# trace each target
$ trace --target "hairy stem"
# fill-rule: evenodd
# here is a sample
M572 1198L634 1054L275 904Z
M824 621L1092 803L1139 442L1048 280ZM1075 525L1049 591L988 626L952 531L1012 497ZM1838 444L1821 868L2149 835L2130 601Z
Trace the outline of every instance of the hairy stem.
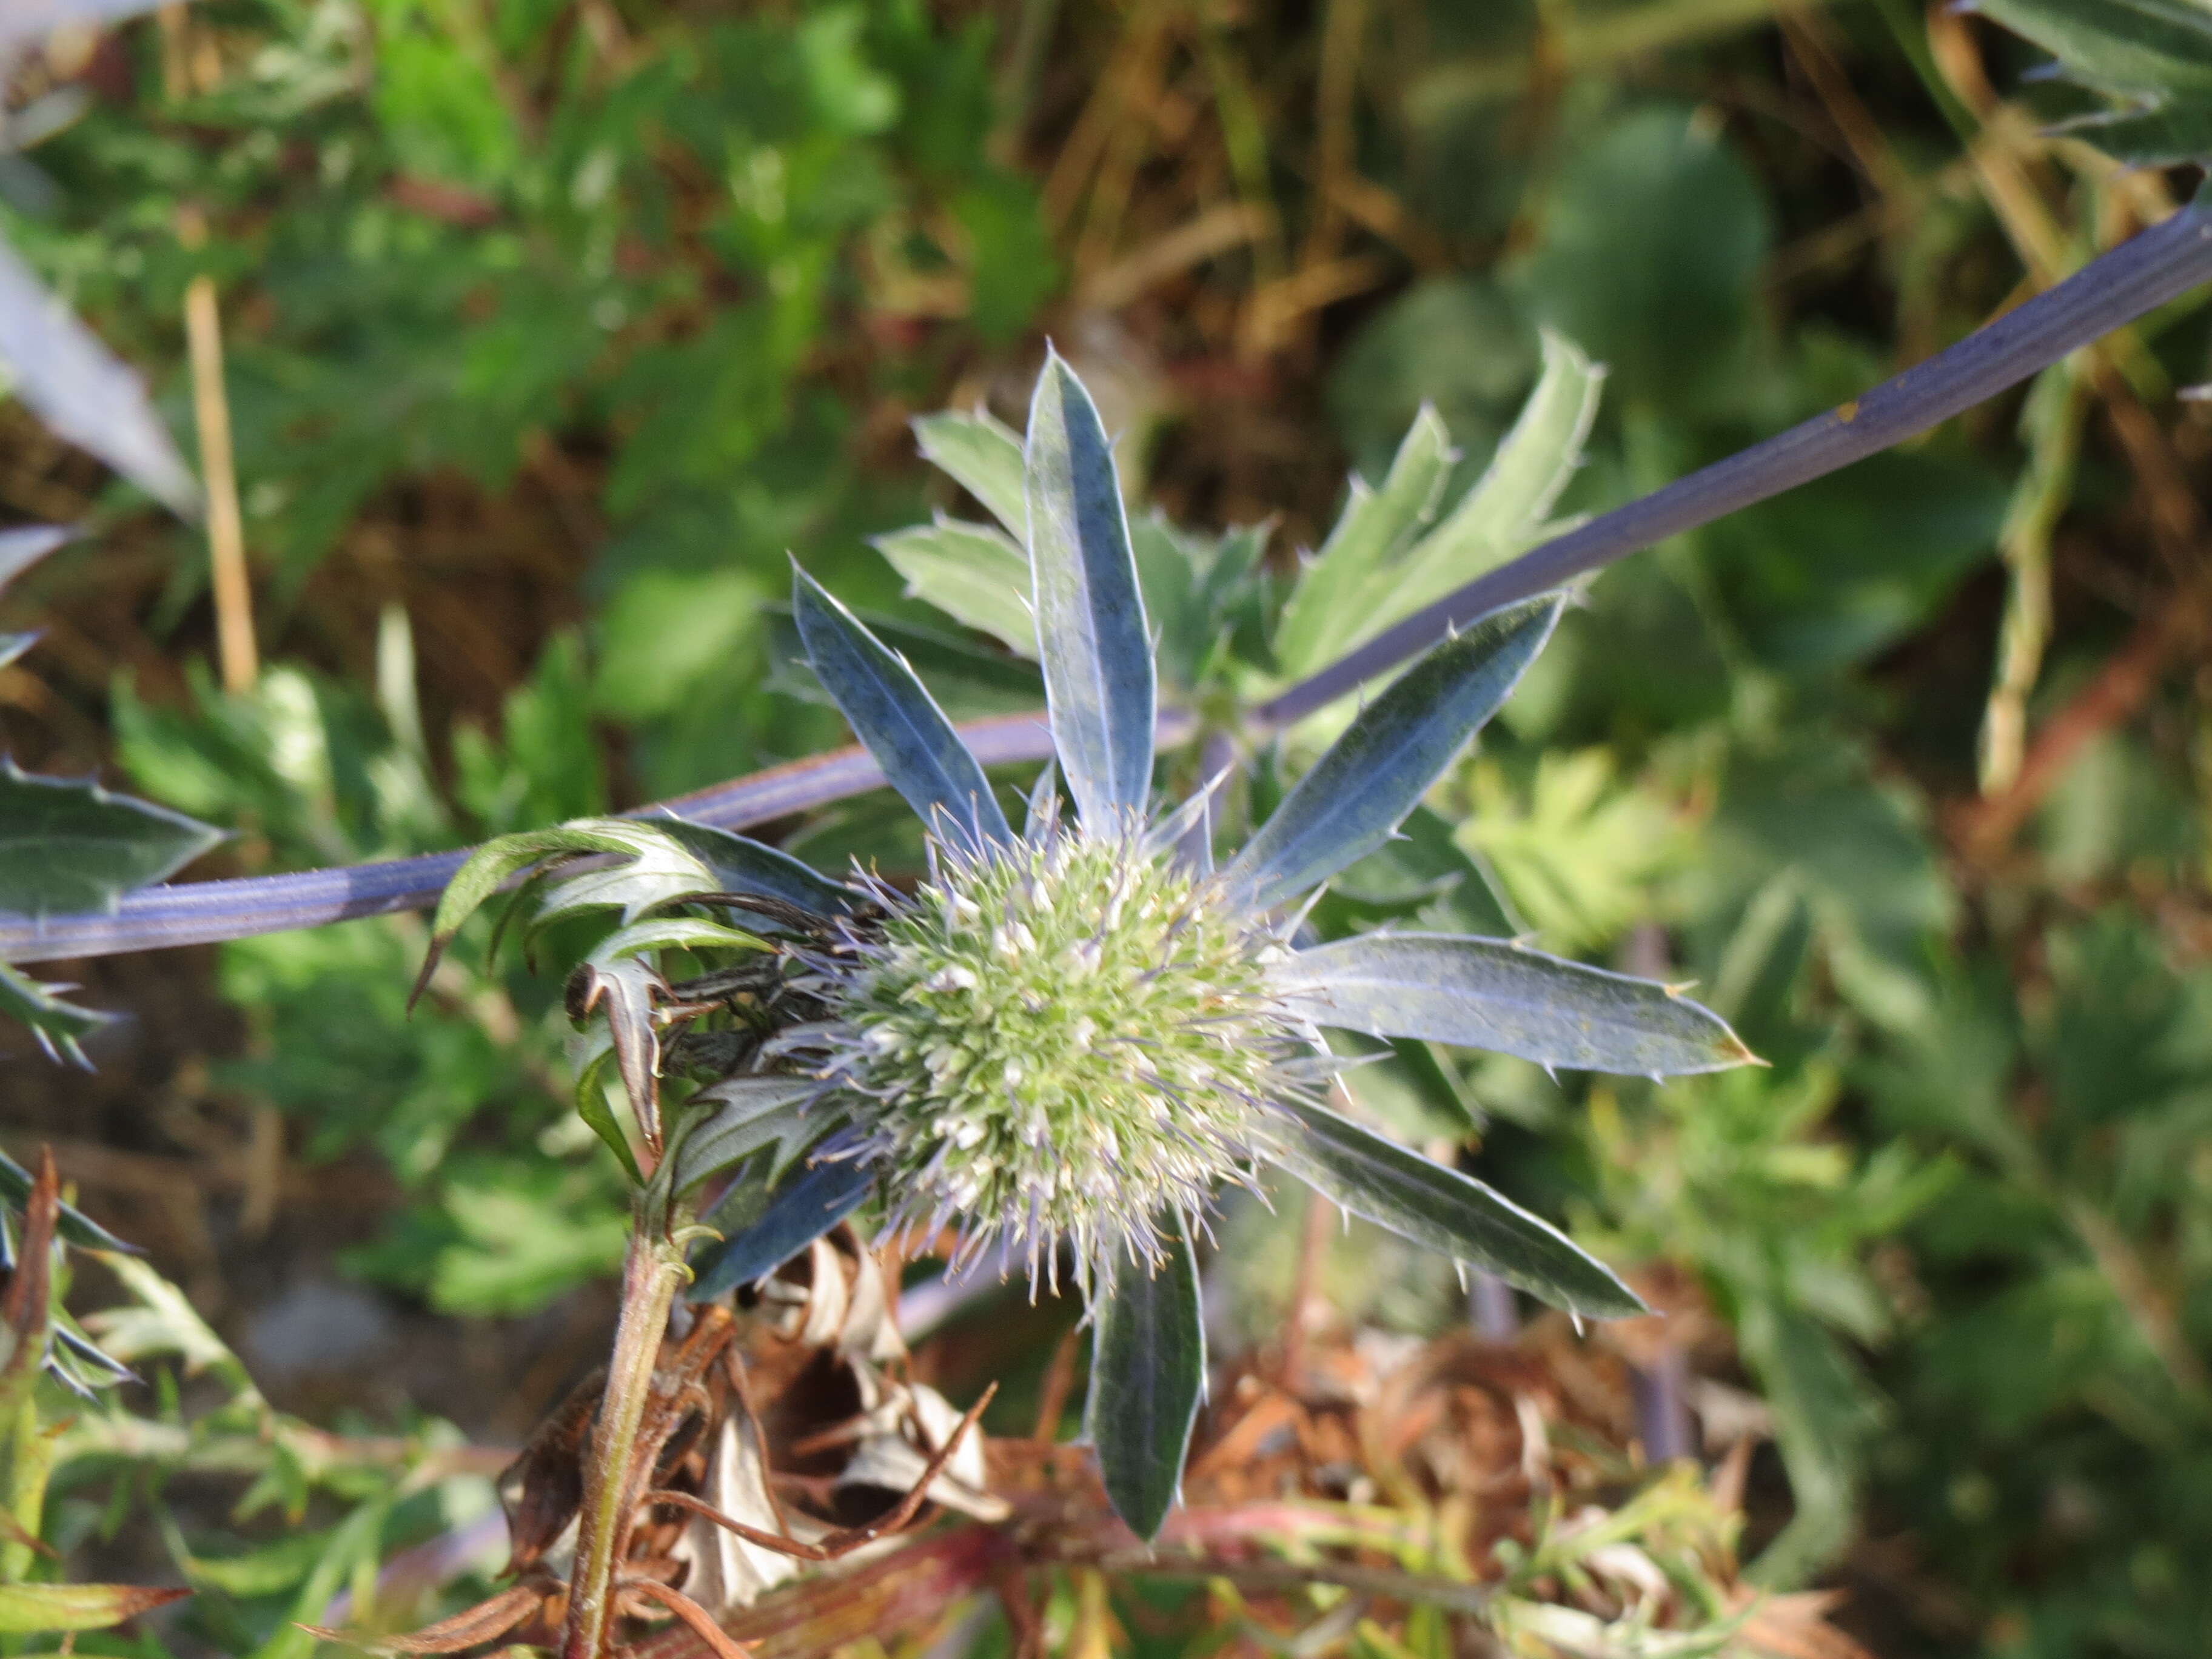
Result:
M563 1659L605 1659L614 1613L614 1574L627 1522L624 1507L639 1430L653 1385L655 1364L675 1296L686 1277L681 1253L642 1195L637 1204L624 1271L622 1305L605 1393L599 1406L583 1480L578 1535L562 1651Z

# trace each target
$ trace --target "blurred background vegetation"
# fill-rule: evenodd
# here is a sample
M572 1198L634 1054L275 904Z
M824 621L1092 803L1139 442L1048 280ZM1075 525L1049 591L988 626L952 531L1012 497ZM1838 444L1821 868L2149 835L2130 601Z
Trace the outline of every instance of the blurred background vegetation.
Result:
M26 70L0 153L0 232L194 428L183 314L193 278L216 283L263 667L251 690L218 687L204 544L12 404L0 405L0 513L94 528L9 590L7 620L46 641L0 673L0 735L26 766L101 775L238 833L199 873L278 870L419 851L676 793L844 740L788 641L787 550L898 636L957 717L1035 705L1035 671L909 599L869 539L961 500L915 453L913 416L980 403L1013 422L1048 333L1100 395L1139 496L1193 529L1265 524L1278 570L1327 530L1352 467L1375 479L1424 403L1443 416L1473 477L1535 380L1547 326L1611 369L1570 511L1600 510L1859 392L2170 209L2166 182L2044 132L2065 96L2022 80L2038 55L1978 21L1900 0L208 0L117 31L60 36ZM2207 374L2207 321L2187 301L1917 443L1635 558L1602 577L1494 731L1433 800L1433 834L1486 866L1517 925L1551 949L1699 984L1771 1067L1653 1089L1407 1055L1362 1078L1368 1103L1412 1139L1473 1141L1504 1184L1635 1274L1673 1317L1619 1341L1686 1417L1678 1450L1754 1431L1746 1548L1764 1583L1847 1589L1838 1621L1880 1654L2194 1655L2211 1622L2212 1291L2212 744L2199 635L2212 425L2178 392ZM0 1139L19 1155L47 1139L88 1210L143 1243L291 1410L387 1425L431 1411L491 1438L521 1436L604 1344L623 1223L612 1170L565 1108L553 987L461 950L406 1020L422 925L399 917L78 968L94 1000L131 1009L85 1077L10 1060ZM1360 1232L1336 1251L1329 1288L1346 1316L1427 1333L1467 1316L1455 1286ZM1042 1364L1053 1343L1013 1319L942 1364L976 1377ZM866 798L787 830L817 857L883 844ZM1407 915L1432 894L1416 859L1340 902ZM1287 1291L1250 1268L1256 1321Z

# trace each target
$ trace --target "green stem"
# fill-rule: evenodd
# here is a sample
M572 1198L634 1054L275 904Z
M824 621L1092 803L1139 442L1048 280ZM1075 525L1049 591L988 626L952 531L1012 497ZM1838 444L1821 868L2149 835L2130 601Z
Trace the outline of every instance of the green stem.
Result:
M605 1390L596 1417L590 1455L585 1467L575 1559L562 1651L563 1659L604 1659L613 1616L616 1554L623 1540L629 1468L673 1298L687 1276L680 1249L648 1195L641 1193L635 1207L632 1234L625 1265L622 1306Z
M22 1583L31 1565L32 1552L27 1543L18 1540L39 1537L42 1523L44 1498L52 1465L52 1443L43 1431L35 1398L36 1368L25 1368L21 1389L7 1391L21 1397L9 1402L13 1407L9 1424L8 1469L6 1500L8 1512L20 1531L0 1544L0 1583Z

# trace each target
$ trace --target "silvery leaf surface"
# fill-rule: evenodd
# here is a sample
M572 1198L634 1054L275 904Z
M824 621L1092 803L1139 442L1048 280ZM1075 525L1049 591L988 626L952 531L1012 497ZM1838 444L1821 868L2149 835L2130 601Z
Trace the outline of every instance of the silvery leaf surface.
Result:
M720 1243L709 1246L693 1260L696 1279L684 1294L689 1301L706 1302L769 1273L857 1209L873 1188L873 1172L859 1159L818 1159L775 1191L755 1220Z
M1554 957L1508 941L1440 934L1373 933L1322 945L1291 955L1271 969L1271 981L1291 1012L1314 1024L1382 1037L1413 1038L1501 1052L1552 1067L1654 1076L1712 1072L1753 1062L1753 1057L1720 1017L1661 984Z
M34 563L70 540L73 532L62 526L35 525L0 530L0 590Z
M1018 540L1025 535L1027 525L1022 439L980 408L971 414L948 410L916 418L912 424L922 454L982 503Z
M30 526L0 531L0 591L16 575L70 539L72 532L63 527L49 526ZM35 633L0 633L0 667L4 667L32 647L38 636Z
M1431 649L1370 702L1297 785L1227 868L1225 878L1257 908L1272 908L1299 895L1383 844L1471 737L1499 708L1550 636L1565 600L1558 594L1547 594L1494 612Z
M1556 1229L1482 1183L1413 1152L1316 1105L1285 1103L1273 1154L1275 1162L1340 1206L1416 1243L1494 1274L1553 1305L1593 1317L1622 1317L1646 1312L1644 1305L1614 1273Z
M1108 1495L1117 1514L1141 1540L1154 1538L1179 1496L1182 1474L1205 1382L1205 1342L1197 1269L1191 1243L1178 1226L1164 1230L1166 1260L1157 1265L1131 1260L1125 1250L1113 1250L1096 1290L1092 1364L1085 1418Z
M1322 668L1382 623L1373 601L1386 562L1432 515L1456 457L1447 430L1432 407L1424 404L1404 438L1382 486L1373 489L1355 475L1346 506L1320 551L1305 568L1286 604L1273 648L1285 674L1297 678Z
M876 538L872 544L905 580L907 590L967 626L993 635L1018 654L1034 659L1037 649L1036 624L1029 604L1030 577L1027 556L1012 538L993 527L941 518L931 525L912 526Z
M1026 448L1028 537L1039 656L1043 668L1049 717L1059 763L1085 824L1103 831L1141 814L1150 799L1156 706L1155 666L1135 561L1109 442L1095 404L1071 368L1056 353L1048 355L1032 400Z
M10 247L0 242L0 360L17 395L59 436L89 452L187 520L196 519L200 510L199 487L150 404L139 374L114 356L41 283Z
M885 647L839 602L800 569L795 572L793 615L810 662L830 696L894 787L933 831L956 828L980 844L1011 842L1012 833L978 762L903 659Z

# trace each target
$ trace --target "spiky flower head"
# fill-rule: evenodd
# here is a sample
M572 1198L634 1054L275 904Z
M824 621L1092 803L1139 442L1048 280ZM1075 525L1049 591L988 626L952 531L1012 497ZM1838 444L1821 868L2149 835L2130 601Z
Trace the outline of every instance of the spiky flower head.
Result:
M1101 1249L1120 1246L1150 1261L1160 1255L1159 1218L1203 1212L1219 1184L1249 1170L1270 1103L1292 1090L1296 1042L1267 985L1268 963L1283 954L1273 932L1231 900L1219 883L1150 852L1138 832L1090 836L1048 824L1012 844L939 847L931 878L908 900L887 898L888 921L859 949L834 998L841 1023L836 1055L825 1071L861 1102L854 1110L878 1142L884 1182L899 1214L936 1228L955 1223L973 1243L1008 1236L1049 1273L1058 1240L1069 1240L1084 1276Z

